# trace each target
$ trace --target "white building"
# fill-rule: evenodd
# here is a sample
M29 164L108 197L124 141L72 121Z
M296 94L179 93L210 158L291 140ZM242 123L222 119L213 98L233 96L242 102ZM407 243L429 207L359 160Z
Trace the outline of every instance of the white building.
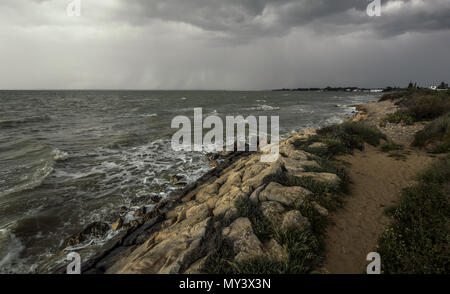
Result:
M435 85L430 85L429 89L433 90L437 90L437 86Z

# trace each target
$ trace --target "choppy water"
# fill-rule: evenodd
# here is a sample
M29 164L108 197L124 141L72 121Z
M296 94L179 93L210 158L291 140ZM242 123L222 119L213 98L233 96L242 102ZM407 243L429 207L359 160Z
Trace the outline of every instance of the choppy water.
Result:
M57 249L67 237L95 221L113 222L120 207L125 206L131 210L138 205L140 199L155 195L167 197L177 188L169 183L169 175L183 175L189 183L194 181L210 169L202 153L172 151L170 147L170 137L176 130L170 128L171 119L178 115L193 116L193 107L203 107L203 115L278 115L280 119L280 131L285 134L305 128L338 122L354 110L346 106L375 100L374 94L364 93L255 92L201 91L0 91L0 273L18 272L22 273L33 272L37 265Z

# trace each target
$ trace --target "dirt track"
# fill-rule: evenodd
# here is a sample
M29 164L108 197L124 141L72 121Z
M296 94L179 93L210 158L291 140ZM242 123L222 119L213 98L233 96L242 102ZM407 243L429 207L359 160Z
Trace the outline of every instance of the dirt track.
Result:
M366 146L364 151L355 151L354 155L342 156L338 158L350 164L348 171L353 183L350 188L350 193L343 207L330 216L334 223L328 228L326 243L326 260L321 272L336 274L358 274L365 273L367 264L366 257L369 252L376 252L376 246L378 238L390 222L390 218L385 215L384 210L398 201L401 190L413 183L415 175L426 166L434 160L423 151L408 148L414 133L407 127L398 125L384 131L393 142L405 144L408 154L404 160L399 160L392 157L388 157L388 153L381 152L378 147ZM380 118L393 108L387 103L370 103L366 108L368 116L365 118L370 125L377 125ZM413 126L412 128L417 128L422 126Z

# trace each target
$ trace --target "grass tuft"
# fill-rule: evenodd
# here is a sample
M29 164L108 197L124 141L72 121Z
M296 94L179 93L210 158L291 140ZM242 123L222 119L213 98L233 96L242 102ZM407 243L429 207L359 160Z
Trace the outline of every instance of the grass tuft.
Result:
M450 228L449 223L450 207L449 203L450 181L450 156L436 163L419 175L419 183L403 190L400 203L397 207L389 209L389 214L395 218L394 224L387 228L379 240L379 247L378 251L382 257L382 272L392 274L406 273L411 274L441 274L450 272Z
M364 142L374 146L378 146L381 139L386 139L386 135L382 134L377 128L367 126L362 123L348 122L325 127L317 131L317 135L312 136L305 140L298 140L292 144L297 148L324 158L330 159L334 156L341 154L351 154L353 149L364 150ZM327 146L321 147L310 147L310 145L317 142L322 142Z
M431 144L431 153L443 153L450 152L450 113L446 114L434 120L420 132L416 133L414 140L412 144L414 146L420 147L424 147Z

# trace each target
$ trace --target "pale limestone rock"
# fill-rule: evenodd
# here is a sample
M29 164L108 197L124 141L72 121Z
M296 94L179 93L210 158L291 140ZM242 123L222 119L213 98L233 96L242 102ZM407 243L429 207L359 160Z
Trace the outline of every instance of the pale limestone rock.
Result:
M329 215L329 214L328 210L317 203L316 202L312 202L314 208L321 216L325 216L325 217Z
M269 164L265 169L260 172L260 173L244 182L242 186L242 190L247 193L249 193L258 187L259 187L264 184L265 179L270 176L275 177L280 174L281 174L282 170L282 166L280 162L277 161L277 162Z
M210 208L209 208L207 203L204 203L197 205L190 208L186 211L186 218L194 218L203 220L210 216L211 214Z
M276 201L284 205L289 206L299 205L303 203L306 197L310 196L312 193L304 188L295 186L293 187L287 187L275 182L272 182L260 193L259 198L260 201Z
M231 242L235 251L239 253L235 257L235 261L242 261L247 260L253 257L261 256L265 255L262 249L262 244L255 234L253 232L252 225L249 219L241 217L237 219L229 226L223 229L222 234L223 237Z
M116 231L117 230L121 228L123 223L123 219L122 218L118 218L116 222L112 225L112 230Z
M264 170L269 167L269 165L265 163L261 162L258 162L251 165L246 168L243 175L242 180L244 182L258 175Z
M273 201L265 201L260 203L260 209L263 215L276 226L278 227L282 222L283 218L283 214L284 214L286 210L279 202Z
M264 247L265 256L266 256L271 259L278 260L283 260L287 258L287 254L283 248L275 239L271 239L271 240L263 245Z
M302 216L302 215L299 211L295 210L292 210L284 214L282 223L281 228L282 230L295 229L302 229L307 227L310 225L308 220L307 218Z
M217 182L214 182L214 183L201 187L197 193L196 194L195 199L201 202L207 201L210 197L217 195L219 190L219 186Z
M120 260L107 271L107 273L136 274L157 274L155 273L173 274L180 273L187 264L190 264L201 257L201 247L203 239L206 234L207 228L210 224L212 218L207 218L201 222L194 224L187 219L184 221L159 232L154 235L142 245L132 252L127 258Z
M302 177L309 177L313 179L314 180L331 185L331 186L338 187L340 183L340 179L336 174L330 173L319 173L309 172L306 172L298 174L295 176Z
M231 189L225 194L217 200L213 213L216 216L225 214L227 210L228 210L236 206L239 201L247 200L248 196L248 195L240 190L238 187L231 187Z
M265 188L265 185L263 185L254 190L250 197L251 198L249 198L252 203L257 204L259 201L259 195L261 191Z
M309 148L326 148L327 146L328 145L322 142L316 142L314 143L310 145L309 144Z
M304 161L308 161L308 158L312 155L302 150L296 150L293 146L292 144L286 144L281 147L280 148L280 153L282 152L287 158L295 160Z
M219 192L219 196L223 195L229 192L232 187L239 187L241 186L242 178L241 180L242 174L242 172L230 172L230 174L228 177L226 182L220 187Z

